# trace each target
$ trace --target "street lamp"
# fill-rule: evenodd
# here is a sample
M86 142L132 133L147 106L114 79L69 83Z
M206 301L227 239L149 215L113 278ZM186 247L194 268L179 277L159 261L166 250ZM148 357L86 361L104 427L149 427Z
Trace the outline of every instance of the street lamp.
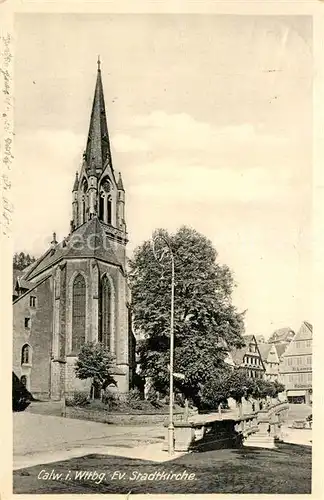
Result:
M162 261L167 252L170 254L171 262L171 296L170 339L170 369L169 392L170 392L169 399L169 414L168 437L168 451L171 456L174 452L174 434L173 411L173 401L174 399L173 382L174 348L174 281L175 283L174 274L174 258L169 239L161 233L153 238L153 253L156 260L162 265ZM162 247L159 250L157 247L159 239L162 243Z

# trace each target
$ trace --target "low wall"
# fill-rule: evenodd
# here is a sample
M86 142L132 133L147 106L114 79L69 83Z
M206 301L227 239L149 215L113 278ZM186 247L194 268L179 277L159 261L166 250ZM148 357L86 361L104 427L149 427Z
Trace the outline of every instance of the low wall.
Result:
M80 407L72 407L68 406L66 409L66 417L78 419L118 425L142 425L159 424L163 425L168 419L168 414L132 414L120 413L100 412L96 410L85 409ZM178 413L175 413L175 418L179 417L183 414Z

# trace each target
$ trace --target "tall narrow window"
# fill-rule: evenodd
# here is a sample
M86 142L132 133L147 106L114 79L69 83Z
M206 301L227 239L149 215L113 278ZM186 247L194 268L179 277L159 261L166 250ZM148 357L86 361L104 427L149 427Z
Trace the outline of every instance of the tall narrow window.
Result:
M82 222L83 224L86 220L86 209L85 194L82 198Z
M86 309L86 285L84 277L78 274L73 283L72 302L72 352L76 354L80 351L81 346L85 343L85 331Z
M111 224L112 222L112 202L110 194L108 197L107 195L107 220L108 224Z
M30 364L31 362L30 350L30 346L27 344L26 344L22 347L21 356L21 364Z
M101 182L99 192L100 192L99 203L100 203L99 210L99 218L105 222L110 224L112 219L111 214L112 210L111 209L111 195L109 194L111 191L111 184L108 178L106 176Z
M111 303L112 296L111 292L111 288L108 277L104 276L101 281L100 292L99 317L99 333L98 340L104 344L108 349L110 346L111 320L111 309L112 301Z
M103 221L104 219L104 204L105 198L103 193L102 192L99 198L99 219Z

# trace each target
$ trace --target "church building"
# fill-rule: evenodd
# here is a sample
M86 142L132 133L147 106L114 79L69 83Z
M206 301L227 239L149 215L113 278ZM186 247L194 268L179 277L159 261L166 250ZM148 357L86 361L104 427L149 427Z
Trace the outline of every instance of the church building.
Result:
M86 146L80 171L76 175L72 190L72 216L70 234L61 242L56 241L55 233L50 247L38 260L14 276L13 309L13 370L35 397L59 400L63 393L70 394L77 390L89 390L90 382L77 379L74 372L74 365L81 347L86 341L101 342L114 354L116 364L113 375L121 393L127 392L132 384L132 375L135 369L135 342L131 327L129 304L130 297L126 273L126 254L127 234L125 216L125 191L121 175L116 173L113 166L107 122L100 64L98 59L97 79Z

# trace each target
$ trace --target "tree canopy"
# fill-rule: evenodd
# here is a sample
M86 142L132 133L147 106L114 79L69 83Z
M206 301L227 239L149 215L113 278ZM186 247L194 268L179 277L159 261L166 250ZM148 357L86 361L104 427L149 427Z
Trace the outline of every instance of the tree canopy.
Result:
M77 378L82 380L91 378L94 386L96 386L101 390L105 390L108 386L112 384L116 385L116 382L112 375L112 371L115 364L115 360L108 349L104 347L101 343L88 342L82 346L75 365L75 371Z
M199 406L204 386L211 377L221 380L227 367L224 362L228 349L245 345L242 336L244 329L244 313L239 313L232 303L232 293L235 285L231 271L227 266L218 262L217 253L210 240L193 229L183 226L174 234L169 234L163 230L157 230L153 235L154 240L161 234L168 239L174 257L175 273L174 324L175 345L174 370L185 375L184 380L175 379L175 387ZM169 358L171 286L171 266L170 255L167 251L161 264L154 257L152 240L148 240L136 249L133 257L129 262L129 277L132 295L132 310L135 330L141 338L138 347L139 361L143 376L151 377L157 390L167 393L169 374L168 370Z
M19 253L15 253L13 259L13 268L18 270L22 270L24 269L32 263L36 261L35 257L29 255L28 252L26 255L23 251Z

